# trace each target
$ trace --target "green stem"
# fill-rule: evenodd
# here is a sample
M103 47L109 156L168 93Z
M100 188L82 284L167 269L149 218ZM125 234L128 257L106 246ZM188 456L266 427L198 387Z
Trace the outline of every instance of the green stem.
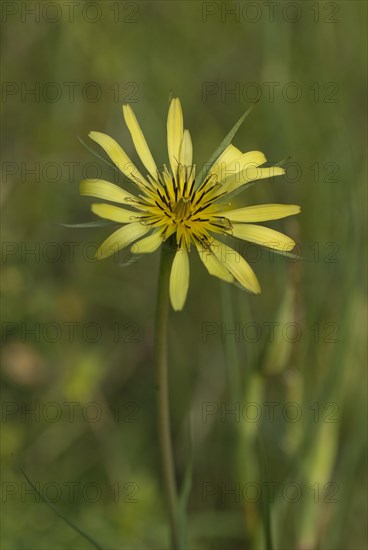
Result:
M164 478L168 502L171 531L172 545L173 550L179 550L179 539L177 518L178 502L172 446L171 442L170 427L169 392L168 381L167 350L167 325L169 305L169 287L170 271L172 260L172 256L171 251L168 245L161 246L161 256L157 296L156 318L155 325L155 353L156 383L158 407L158 423Z

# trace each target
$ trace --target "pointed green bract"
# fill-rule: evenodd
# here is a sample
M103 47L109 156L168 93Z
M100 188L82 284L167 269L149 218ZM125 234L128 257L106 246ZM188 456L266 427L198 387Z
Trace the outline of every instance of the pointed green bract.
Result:
M87 222L83 223L69 224L63 224L65 223L60 224L61 226L69 228L87 228L100 227L104 227L113 225L117 225L116 224L115 222L104 221L100 220L102 221Z
M84 147L95 156L99 159L101 160L116 171L118 172L116 165L115 165L103 157L101 156L84 142L78 135L77 138Z
M297 254L283 250L278 250L274 248L270 249L270 252L275 253L288 258L291 260L301 260L305 259L301 256Z
M211 168L218 158L223 152L231 143L233 138L246 118L250 113L255 105L251 105L238 121L236 123L229 132L210 158L204 165L202 169L198 175L196 179L196 187L198 187L202 181L204 181L209 172Z

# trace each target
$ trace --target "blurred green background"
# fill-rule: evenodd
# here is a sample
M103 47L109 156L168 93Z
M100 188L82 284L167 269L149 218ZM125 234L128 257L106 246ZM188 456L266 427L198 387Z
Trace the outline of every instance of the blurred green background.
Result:
M109 229L70 229L62 225L95 220L88 206L95 200L79 196L78 185L83 177L100 177L117 182L116 173L79 143L93 129L111 134L136 158L121 112L121 103L131 102L158 165L166 163L166 121L169 93L181 98L186 126L191 131L197 165L205 162L249 104L259 101L233 141L241 150L262 150L272 163L289 157L286 176L260 182L237 197L239 205L279 202L301 204L302 215L267 224L295 237L302 260L290 261L252 246L243 249L261 281L262 295L252 297L209 276L193 253L191 257L191 282L186 308L179 314L170 313L170 376L173 435L178 483L182 482L190 454L187 425L191 417L193 455L192 488L188 505L188 549L266 549L288 549L366 549L366 377L364 349L366 306L362 274L365 269L365 219L366 13L366 2L208 2L193 1L107 2L2 2L2 101L3 115L2 376L2 546L3 550L84 549L92 547L39 500L19 470L18 461L45 497L107 549L168 548L168 536L155 417L155 387L153 367L153 325L159 254L149 255L130 265L128 253L97 263L92 260L94 248L109 234Z

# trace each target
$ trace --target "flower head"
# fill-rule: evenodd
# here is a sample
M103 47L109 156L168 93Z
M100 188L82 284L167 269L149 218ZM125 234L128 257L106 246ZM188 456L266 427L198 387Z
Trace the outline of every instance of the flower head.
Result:
M184 128L181 104L177 97L170 102L167 124L167 136L169 167L164 165L162 172L158 169L134 113L129 105L123 105L123 114L136 150L147 174L144 178L117 142L106 134L93 131L88 135L102 147L121 172L135 184L137 191L136 196L117 185L104 180L82 180L80 188L81 194L95 197L119 204L124 207L104 203L92 204L92 211L102 218L123 224L103 242L97 253L97 258L105 258L122 248L131 245L134 253L152 253L170 237L175 240L177 249L172 264L170 280L170 297L174 310L181 310L185 302L189 284L189 262L188 253L192 247L197 250L204 265L210 274L229 282L236 282L254 294L260 293L260 285L251 267L237 251L215 238L214 235L231 236L282 251L289 251L296 245L291 238L277 231L254 223L283 218L300 212L300 207L295 205L269 204L232 209L229 200L229 194L252 181L283 174L284 170L280 167L261 167L266 161L264 154L258 151L244 153L230 144L217 159L201 182L196 182L192 143L189 131Z

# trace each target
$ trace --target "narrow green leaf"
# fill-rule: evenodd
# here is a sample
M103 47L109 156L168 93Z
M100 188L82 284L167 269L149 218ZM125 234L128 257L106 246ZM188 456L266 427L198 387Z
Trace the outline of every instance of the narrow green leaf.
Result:
M215 162L232 141L236 133L246 118L252 110L255 104L252 104L232 128L218 147L207 162L203 166L201 170L196 178L196 186L199 186L204 180L208 174L211 168Z
M58 516L68 525L75 531L89 542L98 550L102 550L102 547L90 536L81 529L73 522L69 519L64 516L60 511L49 502L37 488L30 479L24 470L22 466L18 463L19 468L26 480L44 503Z

